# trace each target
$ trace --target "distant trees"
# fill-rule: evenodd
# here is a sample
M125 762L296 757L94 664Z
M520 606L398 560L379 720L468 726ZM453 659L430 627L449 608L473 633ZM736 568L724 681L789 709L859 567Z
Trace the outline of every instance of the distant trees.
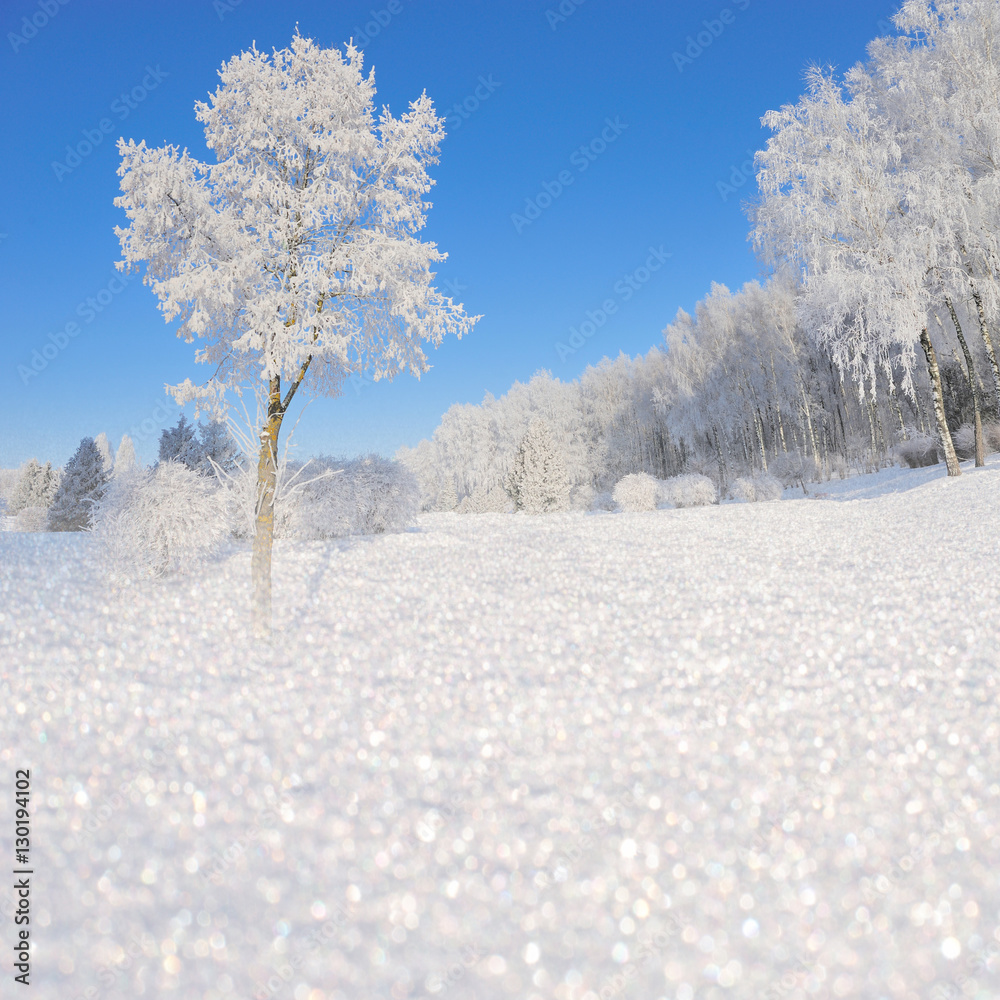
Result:
M217 468L224 473L230 473L235 469L239 453L238 446L224 420L213 420L197 425L189 424L183 413L174 427L165 429L159 438L158 462L177 462L193 470L211 476Z
M751 209L754 244L775 273L767 282L750 282L736 292L715 284L691 315L680 310L664 332L664 345L639 358L604 359L567 385L542 372L503 396L449 409L431 439L398 454L416 473L426 496L438 482L455 481L461 502L508 476L527 423L539 416L547 421L572 486L571 496L607 506L607 492L627 475L645 473L660 480L686 473L708 475L724 496L773 497L776 479L805 488L808 480L874 470L895 460L919 465L944 459L950 476L960 473L959 458L983 462L1000 420L1000 367L995 342L1000 312L1000 62L996 58L1000 5L994 0L959 0L946 4L907 0L894 20L900 34L871 43L868 61L840 77L814 68L801 100L763 117L774 134L757 160L760 197Z
M17 483L11 495L8 507L8 514L16 514L28 508L50 508L56 493L59 482L59 475L52 467L49 461L42 467L36 459L32 458L23 466Z

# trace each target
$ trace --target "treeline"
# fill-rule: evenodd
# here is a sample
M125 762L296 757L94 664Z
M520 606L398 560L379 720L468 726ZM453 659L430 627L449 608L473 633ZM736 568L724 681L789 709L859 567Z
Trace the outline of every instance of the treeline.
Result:
M908 388L881 371L873 388L863 388L843 375L798 321L800 289L788 281L750 282L736 294L717 284L691 315L681 310L664 332L664 343L644 356L605 359L568 384L542 371L497 399L488 394L481 404L455 404L444 415L432 438L396 453L418 478L425 510L451 509L476 493L508 489L515 458L532 423L543 422L570 480L570 506L580 510L603 504L616 483L628 474L643 472L661 480L691 472L709 476L725 497L737 479L767 471L788 484L876 470L898 460L920 465L938 461L931 387L925 375L917 370ZM973 456L973 395L957 352L957 341L943 325L937 331L949 422L962 457ZM992 450L1000 450L996 399L983 388L985 422Z
M587 508L627 474L645 473L661 479L688 472L711 476L724 496L745 475L774 473L787 484L876 469L897 460L920 466L946 460L949 475L960 474L959 461L1000 449L1000 373L995 342L1000 303L1000 68L993 55L1000 28L998 0L961 0L945 5L907 0L893 20L898 34L871 43L868 61L837 79L831 71L810 70L807 92L798 103L767 114L762 122L775 133L756 160L759 197L750 207L755 245L775 276L764 284L753 282L734 294L716 284L691 316L681 311L664 332L664 343L641 358L605 360L568 385L542 373L502 397L448 410L432 439L398 453L419 479L426 509L449 509L452 500L503 487L530 422L546 423L571 481L571 506Z

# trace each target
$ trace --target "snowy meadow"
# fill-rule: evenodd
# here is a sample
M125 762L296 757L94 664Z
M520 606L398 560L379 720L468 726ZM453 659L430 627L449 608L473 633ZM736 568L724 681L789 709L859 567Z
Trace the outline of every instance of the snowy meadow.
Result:
M971 981L982 998L998 989L993 931L1000 902L1000 803L996 661L1000 460L953 480L934 469L893 470L819 487L824 496L645 513L422 515L413 531L333 542L276 542L275 633L268 647L249 641L240 607L249 604L248 548L235 547L198 573L109 590L87 534L0 534L3 597L0 658L11 697L0 711L19 751L31 748L38 799L48 814L33 859L42 872L35 995L47 998L156 996L334 998L609 998L950 996Z
M115 336L84 338L73 320L10 366L21 382L0 470L0 739L5 860L3 974L41 1000L725 1000L989 1000L1000 995L1000 360L1000 89L998 0L906 1L850 70L809 63L797 103L753 111L766 131L746 212L760 280L692 286L694 238L718 230L670 170L711 189L700 147L741 117L737 96L785 93L759 55L766 5L722 8L672 61L660 49L680 18L652 3L631 31L570 0L526 27L507 10L492 28L393 0L340 48L325 36L348 15L297 1L316 38L281 26L283 48L231 40L276 37L272 11L216 2L220 35L187 27L156 99L185 87L184 112L131 120L103 177L81 187L111 147L89 138L62 200L24 195L24 204L113 208L121 287ZM481 71L469 97L436 105L429 90L489 44L522 73ZM594 112L610 96L633 103L567 157L551 137L581 130L561 92ZM752 79L725 63L740 88L692 83L728 45L754 53ZM391 381L427 375L439 396L424 412ZM663 91L634 86L635 68L662 62L678 74ZM170 26L135 8L122 51ZM197 349L176 355L142 341L155 322ZM688 234L677 256L636 222ZM605 274L634 259L611 298L597 298ZM523 186L525 212L484 212ZM368 43L392 69L378 94ZM176 405L139 404L151 379ZM452 346L481 336L475 369ZM708 290L689 312L676 306L690 286ZM799 11L781 31L824 23ZM447 244L475 277L449 270ZM217 90L202 91L223 47ZM438 179L443 210L426 229ZM753 273L732 255L719 273ZM334 408L353 385L355 410Z

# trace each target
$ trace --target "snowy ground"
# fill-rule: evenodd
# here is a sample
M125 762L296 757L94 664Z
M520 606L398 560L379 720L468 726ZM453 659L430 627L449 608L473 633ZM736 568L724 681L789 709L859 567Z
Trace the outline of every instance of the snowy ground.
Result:
M909 998L1000 995L1000 709L997 702L1000 460L985 469L948 482L941 469L894 471L818 487L827 497L656 513L530 517L427 515L415 531L386 538L276 545L276 636L270 648L256 649L244 636L250 554L239 549L197 581L176 578L109 593L85 535L0 536L0 631L3 860L9 858L14 768L32 769L33 989L36 1000L151 997L400 1000L405 997L547 1000L792 997ZM10 983L14 926L4 919L2 975Z

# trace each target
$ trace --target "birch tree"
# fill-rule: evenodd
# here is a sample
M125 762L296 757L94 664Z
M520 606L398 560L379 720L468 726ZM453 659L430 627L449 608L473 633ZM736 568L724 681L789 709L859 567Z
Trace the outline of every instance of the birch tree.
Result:
M218 413L229 389L253 388L261 394L256 518L252 560L254 625L259 632L269 628L271 609L271 559L279 436L283 420L298 392L337 395L345 378L363 371L376 381L406 371L418 377L428 366L424 343L438 345L446 334L469 332L476 319L434 287L432 267L446 257L433 243L418 240L430 204L423 199L433 184L427 168L436 162L444 125L425 92L398 118L386 106L376 115L374 71L364 74L362 53L351 44L344 50L324 49L297 34L288 48L265 54L253 48L231 59L220 71L221 84L209 100L194 106L215 162L199 162L184 148L120 141L121 206L130 224L117 230L123 253L120 269L145 264L144 282L152 288L166 321L179 319L178 336L204 341L195 358L215 368L210 380L197 388L188 381L172 388L177 399Z
M868 93L857 91L849 101L832 77L816 68L808 76L808 91L796 105L767 113L762 122L776 134L758 156L762 201L754 213L754 242L774 261L793 263L802 268L804 318L839 367L851 373L861 392L873 393L880 370L891 379L893 364L901 365L904 388L913 393L912 373L917 343L922 348L933 388L934 410L949 477L961 474L945 412L943 391L936 353L928 331L929 278L939 266L938 241L925 213L918 208L923 193L920 175L905 165L900 147L885 115Z

